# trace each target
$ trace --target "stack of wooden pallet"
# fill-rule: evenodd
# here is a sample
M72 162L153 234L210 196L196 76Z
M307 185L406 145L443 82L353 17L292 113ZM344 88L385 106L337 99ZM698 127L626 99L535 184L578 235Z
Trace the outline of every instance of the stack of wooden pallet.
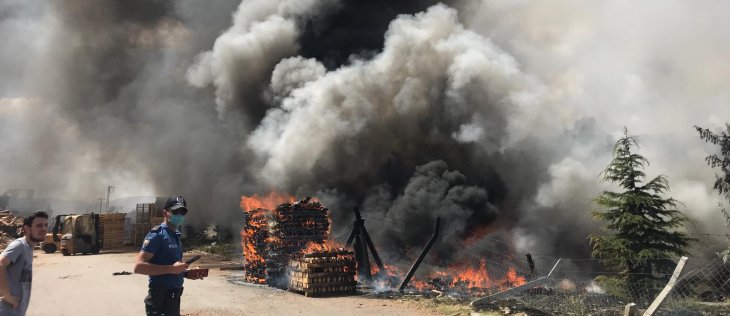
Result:
M265 257L267 245L269 241L269 231L268 226L271 219L271 211L263 208L251 210L244 212L244 227L241 233L243 244L243 251L246 262L244 267L245 271L244 278L246 282L261 284L266 284L266 264Z
M336 250L310 253L304 254L301 258L295 259L290 262L289 273L290 279L289 286L289 290L303 294L306 296L333 296L354 294L356 290L354 253L341 248Z
M328 239L329 227L328 210L319 203L307 198L292 204L282 204L277 207L268 226L270 238L266 249L266 256L267 282L270 286L285 289L288 284L286 269L291 259L300 257L306 247L310 244L322 244Z
M159 225L163 222L164 218L162 215L161 205L160 207L156 206L165 204L143 203L136 206L134 231L131 240L136 246L141 246L144 240L145 236L149 233L151 229Z
M286 269L291 259L300 257L308 244L322 244L328 239L329 231L329 223L328 210L319 203L308 198L295 203L285 203L280 205L273 210L259 209L244 211L244 226L242 231L244 254L246 261L245 269L246 273L246 280L250 282L263 283L280 288L286 288L289 282Z
M103 249L121 248L123 245L124 239L126 239L125 228L126 214L122 213L112 213L110 214L100 214L100 231L102 238L102 243Z
M132 242L137 246L141 246L147 233L149 233L151 226L150 222L150 218L155 208L155 203L142 203L136 205L135 220L134 230L133 235Z

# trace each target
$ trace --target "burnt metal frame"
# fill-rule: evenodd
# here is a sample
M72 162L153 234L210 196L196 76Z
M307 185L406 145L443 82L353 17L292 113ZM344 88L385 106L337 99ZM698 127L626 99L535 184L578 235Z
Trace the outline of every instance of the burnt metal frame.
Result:
M437 216L435 225L434 232L432 236L425 247L408 272L406 276L400 286L398 291L402 293L412 277L427 254L434 243L438 237L439 232L440 228L441 218Z
M378 275L385 274L385 268L364 225L364 221L358 208L354 207L353 209L355 216L353 228L345 244L350 245L354 242L353 248L355 252L355 257L358 269L358 276L362 276L362 280L369 281L373 278L370 273L370 265L368 249L372 255L379 269L378 271Z

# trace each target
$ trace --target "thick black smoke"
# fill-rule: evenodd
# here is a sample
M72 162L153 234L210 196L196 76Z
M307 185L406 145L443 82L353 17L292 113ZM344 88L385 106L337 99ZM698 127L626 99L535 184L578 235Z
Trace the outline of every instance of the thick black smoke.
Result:
M687 11L679 1L637 5L621 2L602 3L598 9L568 0L547 4L537 1L387 1L290 0L198 1L11 1L0 5L0 30L7 48L0 53L0 118L2 178L9 186L37 188L47 195L92 201L105 193L106 185L114 185L119 195L187 195L196 222L240 226L239 196L277 189L299 195L318 195L333 212L336 234L344 233L352 220L351 207L360 206L377 243L391 261L410 259L429 237L436 215L444 219L442 238L435 248L436 256L446 262L466 239L475 247L492 243L481 235L492 232L507 243L506 253L534 251L559 255L587 256L586 236L596 229L588 214L593 196L606 187L598 183L598 174L609 161L612 142L625 126L640 137L642 153L653 163L648 174L668 174L674 197L687 204L687 212L713 228L716 200L710 187L712 171L701 160L707 153L691 127L721 125L729 115L725 87L730 72L723 64L730 46L719 32L727 22L702 12L724 12L724 4L706 3Z
M392 20L402 14L414 14L422 11L431 6L440 2L448 3L454 1L414 0L395 1L379 0L351 0L342 1L338 9L330 14L307 22L305 27L300 36L301 49L299 55L306 58L313 58L318 60L331 70L349 63L352 59L357 57L366 58L371 57L382 50L384 42L384 34Z

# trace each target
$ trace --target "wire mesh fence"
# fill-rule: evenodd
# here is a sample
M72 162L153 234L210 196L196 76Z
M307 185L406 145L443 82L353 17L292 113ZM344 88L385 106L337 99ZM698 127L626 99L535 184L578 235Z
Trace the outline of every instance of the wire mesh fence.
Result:
M472 299L494 305L504 301L517 302L527 310L538 311L548 315L623 315L627 304L634 303L638 310L646 310L667 285L674 271L659 271L652 269L644 273L620 273L605 270L599 260L590 258L561 259L541 254L524 255L516 256L507 241L475 233L481 240L489 242L454 250L458 255L453 257L447 265L438 266L433 262L429 262L430 266L421 269L411 283L411 289L418 291L434 291L462 299ZM692 268L684 269L654 315L730 315L730 264L714 257L689 257ZM391 230L398 220L365 215L366 220L376 224L368 227L374 231L386 227ZM660 258L651 263L653 267L676 265L677 258ZM342 242L347 238L350 228L340 233L337 239ZM399 267L401 274L406 271L407 267Z
M545 274L527 275L523 285L485 295L480 304L497 304L501 301L516 300L529 307L552 315L622 315L627 304L634 303L638 310L646 310L666 286L670 275L653 273L627 275L585 268L593 264L597 264L597 260L587 259L568 259L542 258L547 265L556 264L554 270ZM683 272L668 293L667 298L653 315L730 315L730 263L725 263L718 259L693 258L697 261L705 261L695 268Z
M633 302L645 308L661 289L655 282L619 282L610 278L597 278L602 281L595 280L602 272L590 272L597 270L586 268L596 264L595 260L581 260L546 258L540 258L535 269L531 271L519 271L525 274L525 282L517 286L488 295L481 303L488 303L497 304L501 301L516 300L520 302L525 306L550 314L559 315L610 315L619 314L626 304Z
M667 299L657 314L662 315L730 315L730 302L728 299L730 296L730 262L726 262L718 258L716 258L696 268L685 271L673 287Z

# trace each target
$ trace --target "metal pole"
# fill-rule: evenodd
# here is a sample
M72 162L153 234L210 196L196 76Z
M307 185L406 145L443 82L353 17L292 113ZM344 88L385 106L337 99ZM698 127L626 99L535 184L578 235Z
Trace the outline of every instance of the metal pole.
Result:
M100 198L98 199L100 204L99 205L99 213L101 213L103 204L104 198Z
M358 277L363 281L370 281L370 271L366 248L362 240L359 231L360 227L358 223L355 228L356 230L354 240L354 244L355 258L357 263L358 273Z
M351 245L353 241L358 230L358 222L356 219L353 224L353 227L349 236L347 240L346 245Z
M366 229L363 224L362 230L362 234L367 245L379 269L379 274L386 275L385 267L384 266L372 242Z
M106 202L106 206L107 212L109 209L109 203L110 193L115 190L113 186L107 186L107 193Z
M369 249L379 269L379 274L385 274L385 268L377 252L364 224L364 219L362 219L361 214L358 208L354 206L353 210L355 214L356 218L356 222L359 221L360 227L359 233L361 234L361 237Z
M372 281L371 269L366 242L360 233L359 238L361 243L360 247L362 254L361 258L362 260L362 266L361 273L364 277L364 280L368 281ZM361 234L365 226L360 226Z
M417 259L412 266L404 279L399 288L399 292L403 292L405 288L408 284L413 275L426 255L437 238L440 228L440 221L441 221L440 217L437 217L434 232L431 238Z

